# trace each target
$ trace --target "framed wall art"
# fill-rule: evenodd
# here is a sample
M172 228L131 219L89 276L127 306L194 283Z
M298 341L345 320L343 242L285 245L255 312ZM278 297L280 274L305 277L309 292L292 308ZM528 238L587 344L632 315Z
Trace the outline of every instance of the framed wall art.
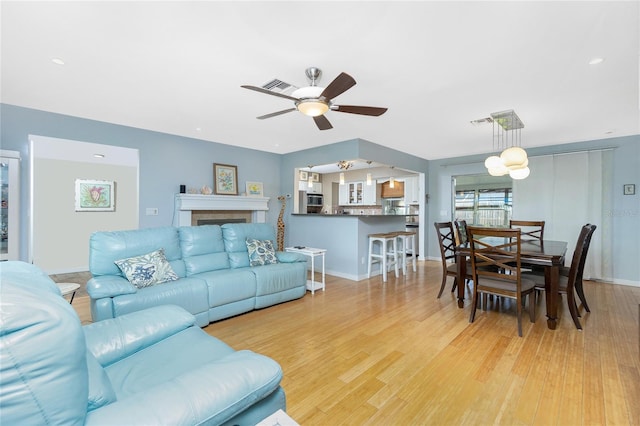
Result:
M115 211L115 181L75 179L75 211L79 212L83 211L94 212Z
M219 164L215 163L213 164L214 174L214 193L218 195L238 195L237 172L237 167L232 165Z
M263 183L259 182L246 182L246 194L247 196L256 197L263 197Z
M308 172L306 171L300 171L299 174L299 180L304 181L306 181L308 178Z

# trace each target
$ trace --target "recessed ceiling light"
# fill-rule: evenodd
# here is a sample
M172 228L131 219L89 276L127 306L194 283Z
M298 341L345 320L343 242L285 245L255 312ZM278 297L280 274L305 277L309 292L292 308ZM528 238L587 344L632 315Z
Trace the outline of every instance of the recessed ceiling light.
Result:
M58 65L65 65L65 62L60 58L56 58L58 57L50 59L52 62Z
M199 132L203 129L199 128L201 127L197 127L195 130Z
M96 158L103 158L106 156L103 154L97 153L92 155Z
M590 65L594 65L601 64L603 61L604 63L604 58L600 57L595 57L590 60L589 60L588 64Z
M612 130L607 130L609 131L605 131L605 134L612 134L616 131Z

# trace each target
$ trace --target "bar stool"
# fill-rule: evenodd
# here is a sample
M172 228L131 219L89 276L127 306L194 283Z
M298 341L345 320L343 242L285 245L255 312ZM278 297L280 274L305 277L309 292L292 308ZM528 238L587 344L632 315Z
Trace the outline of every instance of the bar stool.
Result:
M398 248L399 255L403 256L402 257L401 262L403 274L406 275L407 273L407 265L409 260L407 255L410 250L411 256L412 268L415 273L417 271L416 262L416 250L417 252L415 235L417 234L413 231L399 231L395 233L399 243Z
M398 277L398 252L396 243L397 239L397 233L393 232L394 233L385 233L369 234L368 278L372 277L371 276L372 263L380 263L383 277L383 282L387 282L387 272L390 267L394 266L396 278ZM374 253L374 246L379 242L380 249L379 253Z

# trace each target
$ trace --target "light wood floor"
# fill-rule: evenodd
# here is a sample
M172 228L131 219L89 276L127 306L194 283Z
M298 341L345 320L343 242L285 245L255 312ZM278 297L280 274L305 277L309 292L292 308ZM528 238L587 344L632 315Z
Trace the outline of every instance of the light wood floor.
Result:
M469 300L464 309L458 309L449 285L440 301L436 299L441 275L440 263L419 262L419 271L396 280L391 273L389 283L383 284L380 276L359 283L328 276L326 292L309 293L302 299L267 308L209 325L204 330L238 349L248 349L267 355L278 361L283 369L288 414L302 425L428 425L455 424L481 425L492 424L523 425L640 425L640 288L585 282L585 290L592 312L582 316L583 332L576 330L563 300L558 330L547 330L544 303L538 303L535 325L523 318L523 338L518 337L514 310L507 302L497 303L488 311L479 311L473 324L469 324ZM80 296L73 304L84 323L89 322L88 299Z

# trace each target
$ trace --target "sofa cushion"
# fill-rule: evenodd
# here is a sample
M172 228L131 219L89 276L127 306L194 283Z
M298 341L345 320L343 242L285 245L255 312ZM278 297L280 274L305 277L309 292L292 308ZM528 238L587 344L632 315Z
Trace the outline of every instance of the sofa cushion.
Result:
M259 240L247 237L246 242L250 264L250 266L259 266L277 263L278 262L272 240Z
M89 389L87 410L91 411L116 401L116 395L109 379L104 369L89 350L86 351L89 383Z
M161 248L150 253L124 259L116 260L115 263L125 275L128 280L138 288L144 288L156 284L170 281L174 281L179 278L173 270L167 260L164 253L164 249Z
M114 317L148 308L154 306L167 304L178 305L194 315L208 311L207 285L205 281L197 278L185 277L176 282L168 282L158 284L138 290L135 294L124 294L113 298L113 313Z
M222 225L222 232L225 250L228 254L231 268L236 268L249 267L250 265L246 240L248 238L276 241L275 229L272 225L264 223L246 223L234 224L230 223Z
M118 260L141 255L158 249L163 248L166 257L175 273L180 277L185 277L184 263L182 259L178 230L174 227L159 227L121 231L96 232L91 235L90 244L89 269L93 276L102 275L124 275L114 262Z
M180 244L186 270L188 276L204 272L213 271L223 269L229 269L229 259L224 246L221 228L217 225L206 225L202 226L185 226L179 228Z

